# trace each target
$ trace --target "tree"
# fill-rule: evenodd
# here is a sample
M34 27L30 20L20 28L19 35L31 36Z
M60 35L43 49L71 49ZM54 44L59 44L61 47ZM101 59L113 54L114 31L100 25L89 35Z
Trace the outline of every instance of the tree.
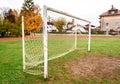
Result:
M67 25L66 24L66 20L63 18L59 18L54 21L54 26L60 31L58 32L62 32L63 28L63 26Z
M4 20L1 24L0 22L0 33L1 37L3 37L7 36L10 26L9 27L10 24L8 20Z
M13 35L11 36L17 36L17 37L21 35L21 22L19 20L19 16L17 10L13 9L15 10L10 9L8 12L8 13L5 19L7 19L8 20L10 24L7 25L9 26L8 29L9 34L7 36Z
M17 37L22 35L22 30L21 25L19 20L17 19L15 23L15 24L12 25L11 23L11 27L12 27L10 31L10 32Z
M11 8L8 12L6 17L4 18L7 19L12 23L15 23L15 19L16 21L15 16L15 15L12 10Z
M24 0L23 6L22 9L28 11L34 11L33 7L34 5L34 4L33 0Z
M9 9L8 11L4 9L3 11L4 17L4 19L2 15L1 17L0 24L0 37L5 37L8 36L6 37L13 36L20 36L21 34L21 23L18 18L19 17L18 12L14 9L15 10Z
M32 31L42 27L42 22L43 24L42 19L42 18L39 12L40 12L40 7L38 5L34 5L34 4L33 0L24 0L23 6L21 12L21 16L24 16L25 26L26 33L27 32Z
M2 7L4 8L0 8L2 19L5 19L7 15L9 10L11 9L7 7Z

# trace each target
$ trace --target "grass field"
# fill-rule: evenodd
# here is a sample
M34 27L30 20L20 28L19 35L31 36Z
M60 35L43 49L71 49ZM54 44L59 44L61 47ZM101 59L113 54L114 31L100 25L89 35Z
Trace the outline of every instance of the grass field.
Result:
M87 52L87 45L86 39L78 39L78 49L68 54L63 57L50 61L49 62L49 76L47 80L45 80L43 79L43 75L36 76L25 73L22 70L22 48L21 41L14 41L4 42L0 42L0 84L67 84L65 83L72 84L120 84L120 71L120 66L119 66L115 68L117 69L113 71L112 74L107 73L103 74L97 74L85 76L81 76L72 74L73 73L71 67L73 67L77 70L78 69L73 66L75 65L73 64L70 63L74 63L78 62L79 64L79 60L89 57L92 57L99 56L100 58L96 60L99 60L105 57L109 58L120 59L120 37L114 37L115 36L108 38L109 37L99 38L93 38L91 41L91 52ZM58 40L51 40L51 44L56 43L57 43ZM120 65L120 60L116 60L118 61L117 65L118 63ZM56 50L55 48L54 53ZM118 70L119 70L119 71L115 71ZM109 77L112 76L114 77ZM101 63L100 65L102 65ZM113 67L112 65L111 67ZM104 67L103 68L104 70Z

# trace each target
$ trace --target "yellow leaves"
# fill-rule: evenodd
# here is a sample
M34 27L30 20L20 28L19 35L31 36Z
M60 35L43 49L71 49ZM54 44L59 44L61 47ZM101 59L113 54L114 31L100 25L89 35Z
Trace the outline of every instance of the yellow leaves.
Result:
M26 25L26 30L30 31L33 30L37 29L42 27L42 19L40 15L35 15L35 16L28 18L27 17L25 21Z
M42 18L39 12L40 12L40 10L39 6L35 5L33 6L33 10L26 10L22 9L21 12L21 16L24 16L25 25L25 29L26 31L30 31L35 30L39 28L42 28L42 22L43 24Z

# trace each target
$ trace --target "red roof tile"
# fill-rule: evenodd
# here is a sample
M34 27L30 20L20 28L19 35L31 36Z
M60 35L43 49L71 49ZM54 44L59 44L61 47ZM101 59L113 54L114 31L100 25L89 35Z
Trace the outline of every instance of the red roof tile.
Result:
M113 6L112 4L112 8L109 10L101 14L100 17L103 16L110 16L113 15L111 16L116 15L120 15L120 10L119 10L114 7ZM110 11L118 11L114 14L110 14Z

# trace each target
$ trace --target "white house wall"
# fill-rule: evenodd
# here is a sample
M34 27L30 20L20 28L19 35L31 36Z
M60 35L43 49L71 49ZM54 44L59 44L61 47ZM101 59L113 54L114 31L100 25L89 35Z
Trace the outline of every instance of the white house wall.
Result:
M109 30L112 29L114 30L118 27L120 27L120 16L114 17L110 16L112 17L105 17L101 18L101 30L106 31L107 26ZM106 25L108 22L108 26Z

